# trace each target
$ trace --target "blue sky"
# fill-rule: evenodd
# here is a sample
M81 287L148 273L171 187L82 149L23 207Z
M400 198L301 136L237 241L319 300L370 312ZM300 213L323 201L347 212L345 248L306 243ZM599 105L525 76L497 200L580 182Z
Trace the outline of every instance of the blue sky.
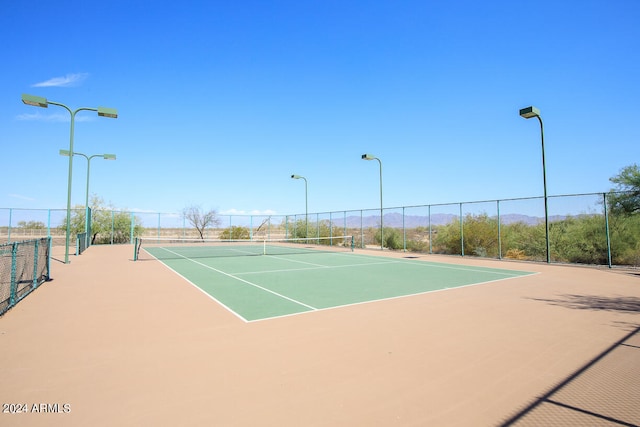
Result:
M519 117L518 110L532 104L540 109L544 122L549 195L609 191L609 178L640 159L640 4L637 0L494 2L460 1L222 1L185 2L115 0L110 2L40 1L4 2L0 16L3 65L0 69L0 135L3 176L0 208L61 208L66 207L68 160L57 152L69 148L69 115L62 107L36 108L21 103L21 93L37 95L75 108L104 106L119 109L115 120L80 111L76 118L74 150L85 154L116 153L117 161L91 160L91 192L117 208L161 212L178 212L192 204L223 213L265 213L288 214L304 212L304 182L290 179L292 173L307 177L310 213L379 207L378 163L360 160L362 153L372 153L383 161L384 207L539 196L543 191L539 124ZM87 161L74 157L72 204L84 204Z

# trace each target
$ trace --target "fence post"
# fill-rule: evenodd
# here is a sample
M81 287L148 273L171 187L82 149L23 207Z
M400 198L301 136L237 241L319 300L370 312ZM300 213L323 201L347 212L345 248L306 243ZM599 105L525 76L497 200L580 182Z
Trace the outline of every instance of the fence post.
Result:
M134 243L134 235L135 223L134 214L132 211L130 214L130 225L131 223L130 230L130 243Z
M500 200L497 200L497 216L498 236L498 259L502 260L502 254L501 235L501 227L500 206Z
M405 253L407 249L406 244L406 236L405 217L405 207L402 207L402 217L403 235L403 250Z
M114 242L115 226L115 214L113 208L111 211L111 229L110 240L112 246Z
M610 235L609 222L607 204L607 200L606 193L603 193L603 201L605 221L606 242L607 246L607 250L608 268L612 268L611 246L610 245Z
M330 243L331 247L333 244L333 217L332 212L329 213L330 217L330 238L331 236Z
M36 240L35 239L34 248L34 258L33 275L33 279L32 283L33 289L37 288L38 284L38 279L37 275L38 269L38 256L40 239Z
M461 256L464 256L464 242L463 223L463 214L462 203L459 204L460 208L460 221L459 219L460 226L461 252Z
M47 239L48 239L47 244L47 250L46 255L47 253L46 262L46 273L45 280L50 280L50 264L52 249L52 243L53 239L50 235Z
M431 213L431 205L428 205L428 219L429 239L429 254L432 254L432 232Z
M285 239L289 237L288 234L288 220L289 216L287 215L285 215Z
M12 218L12 208L9 208L9 215L8 234L8 238L7 243L10 243L11 241L11 236Z
M16 303L17 281L17 269L16 271L17 263L17 253L18 243L14 242L12 245L11 254L11 261L10 284L10 295L8 308L12 307Z
M344 231L343 235L346 236L347 234L347 211L344 211Z
M363 224L363 212L364 211L360 210L360 225L361 243L361 248L364 249L365 247L364 237Z

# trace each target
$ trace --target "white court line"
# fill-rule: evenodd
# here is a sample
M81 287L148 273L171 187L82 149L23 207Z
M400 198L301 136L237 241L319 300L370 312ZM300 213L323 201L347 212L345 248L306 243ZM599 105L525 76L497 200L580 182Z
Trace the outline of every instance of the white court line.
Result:
M456 270L486 273L494 273L512 277L518 277L525 275L534 274L533 272L514 270L508 270L500 268L486 267L486 269L479 269L469 266L457 266L453 264L450 264L428 261L409 260L399 259L395 262L403 264L416 265L421 267L442 268ZM362 254L353 254L349 256L360 257L366 257L370 259L373 256Z
M270 257L276 259L284 260L284 261L297 263L315 266L318 267L324 267L326 268L331 267L322 264L312 263L309 262L292 259L287 258L283 258L280 256L271 255Z
M312 310L317 310L317 308L283 295L254 283L248 281L238 277L202 263L165 248L161 248L171 253L196 264L226 276L244 283L255 287L264 291L272 294L284 299L308 308Z
M472 267L458 266L428 261L414 261L398 259L391 259L374 263L354 264L339 266L327 266L299 261L304 264L317 265L316 267L255 272L238 273L230 274L201 263L165 248L161 248L180 257L234 279L250 285L310 309L314 312L331 310L340 308L408 297L425 294L481 285L539 273L514 270L505 271L498 268L476 269ZM337 268L387 264L391 263L417 265L423 267L438 268L485 273L495 273L509 276L505 278L492 280L464 285L402 295L323 308L316 308L280 294L235 276L234 274L263 274L273 272L280 272L321 269L332 269ZM246 319L236 312L189 280L163 262L161 263L203 293L246 323L250 323L304 314L309 312L293 313L251 320ZM351 254L334 254L344 256L352 256L361 258L372 259L370 255L349 253ZM296 261L283 258L279 258L288 261Z
M183 279L199 291L220 305L225 309L246 323L250 322L249 321L229 307L213 296L205 291L190 280L169 266L164 262L160 260L145 249L146 252L152 257L160 262L163 266L171 271Z
M374 262L359 264L350 264L338 266L329 266L284 258L274 257L286 261L307 264L317 267L290 269L283 269L263 271L239 272L231 274L240 275L263 274L269 273L288 272L323 269L332 269L356 267L375 265L394 264L412 265L420 267L449 269L453 270L489 274L495 274L510 277L518 277L526 275L533 274L532 272L513 270L507 270L496 268L479 269L467 266L458 266L441 263L436 263L429 261L413 261L398 259L391 259L384 261ZM369 259L374 258L368 255L348 254L340 254L344 256L351 256Z
M439 292L450 291L454 291L458 289L482 285L509 280L518 277L508 277L504 278L458 286L449 287L401 295L358 302L316 309L314 312L328 311L348 307L393 300L412 297L416 296ZM301 315L303 315L310 312L300 312L296 313L292 313L276 316L263 318L247 321L247 323L251 323ZM534 272L536 273L530 273L536 275L541 273Z
M330 269L348 268L355 267L365 267L373 265L381 265L385 264L400 263L396 261L383 261L381 262L370 263L352 264L348 264L336 266L330 266L318 265L317 267L295 268L288 269L268 270L260 271L242 272L233 273L231 274L238 275L265 274L269 273L290 272L305 271L309 270Z

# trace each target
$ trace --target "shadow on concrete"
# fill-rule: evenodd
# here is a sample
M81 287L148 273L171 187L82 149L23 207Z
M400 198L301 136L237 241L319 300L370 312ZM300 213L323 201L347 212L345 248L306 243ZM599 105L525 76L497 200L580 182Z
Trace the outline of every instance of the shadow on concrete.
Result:
M636 312L640 313L640 298L636 297L607 297L588 295L578 295L566 294L554 299L547 299L533 298L533 300L544 302L553 305L565 307L573 309L578 309L599 311L601 310L619 312Z
M499 425L503 427L512 426L528 426L551 425L560 426L589 425L640 426L640 412L638 403L640 399L640 327L636 324L632 331L517 413ZM566 299L546 301L551 303L579 309L608 310L629 312L640 310L640 301L636 298L608 298L568 295Z

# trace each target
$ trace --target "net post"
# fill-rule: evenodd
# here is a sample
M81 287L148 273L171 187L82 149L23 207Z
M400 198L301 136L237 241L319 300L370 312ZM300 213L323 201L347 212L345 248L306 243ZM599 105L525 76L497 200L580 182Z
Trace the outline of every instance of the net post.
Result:
M267 255L267 248L266 241L268 240L264 239L263 240L263 250L262 255Z
M34 241L34 258L32 288L32 289L36 289L38 286L38 262L39 256L38 258L40 239L39 241L38 239Z
M351 236L351 252L354 252L355 244L354 236Z
M133 260L136 261L138 260L138 246L139 248L138 241L139 237L135 237L134 240L134 255Z
M12 242L11 245L11 259L10 282L9 303L8 307L12 307L16 303L17 287L17 268L18 246L18 242Z

